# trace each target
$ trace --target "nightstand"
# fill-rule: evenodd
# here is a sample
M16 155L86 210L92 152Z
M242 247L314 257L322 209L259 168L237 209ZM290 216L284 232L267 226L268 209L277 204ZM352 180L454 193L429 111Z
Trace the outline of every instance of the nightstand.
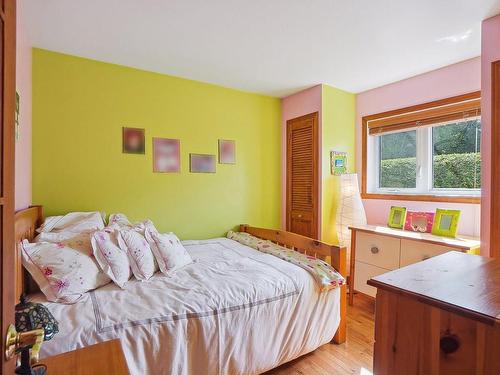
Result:
M129 374L129 372L124 355L122 350L120 341L116 339L54 356L41 359L39 363L47 366L47 375L58 375L62 374L83 375L105 374L108 375L118 375Z

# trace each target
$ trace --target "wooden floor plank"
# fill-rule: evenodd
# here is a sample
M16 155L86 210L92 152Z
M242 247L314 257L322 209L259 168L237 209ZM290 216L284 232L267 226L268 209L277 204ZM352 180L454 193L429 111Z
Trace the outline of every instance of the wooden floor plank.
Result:
M374 319L374 299L357 293L355 296L354 306L347 306L347 342L341 345L337 345L330 343L323 346L312 352L265 373L265 375L350 375L354 374L365 375L370 375L373 370Z

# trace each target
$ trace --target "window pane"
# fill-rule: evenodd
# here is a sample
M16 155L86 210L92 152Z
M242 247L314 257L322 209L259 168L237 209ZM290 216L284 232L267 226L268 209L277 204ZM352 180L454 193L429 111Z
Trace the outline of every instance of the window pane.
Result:
M409 131L384 135L380 136L380 157L379 188L416 188L416 130Z
M472 119L474 120L460 122L436 127L432 129L433 155L433 184L434 188L462 189L479 189L481 186L481 160L480 153L481 123L480 119Z

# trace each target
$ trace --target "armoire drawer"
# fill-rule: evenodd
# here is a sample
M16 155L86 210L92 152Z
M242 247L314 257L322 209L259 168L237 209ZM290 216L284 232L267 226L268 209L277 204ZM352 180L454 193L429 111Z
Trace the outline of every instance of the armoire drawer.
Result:
M361 232L356 232L356 260L378 267L388 270L393 270L399 268L400 260L400 239L391 237L372 234Z
M401 239L401 248L400 267L406 266L450 251L457 250L445 246L437 245L426 243L424 247L421 242L411 240Z
M367 285L367 281L373 277L377 276L390 271L390 270L385 269L368 264L364 263L360 261L356 261L355 264L356 269L355 276L354 285L356 290L367 295L374 297L376 296L376 288L371 286Z

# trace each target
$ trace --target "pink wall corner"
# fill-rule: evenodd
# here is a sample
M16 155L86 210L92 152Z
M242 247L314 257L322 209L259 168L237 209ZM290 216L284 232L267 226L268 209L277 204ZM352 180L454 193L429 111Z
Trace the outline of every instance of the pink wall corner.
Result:
M281 224L282 230L286 229L286 128L286 122L291 119L315 112L318 112L318 124L319 126L318 133L320 137L319 142L321 146L321 131L322 117L321 113L322 105L322 84L310 88L291 95L286 97L281 100L282 118L282 201ZM319 226L321 229L321 191L319 192L320 200L318 210ZM321 190L321 182L319 185Z
M16 89L20 96L20 116L19 139L15 145L15 206L16 210L28 207L31 203L32 195L32 144L31 140L32 134L32 47L28 37L27 29L21 17L21 12L18 11L17 18L17 34L16 57Z
M491 63L500 59L500 15L484 20L482 24L482 44L481 48L482 54L481 76L482 94L482 138L481 142L482 164L482 196L481 205L482 209L481 216L481 232L482 250L484 255L489 255L490 243L489 244L490 228L491 196L491 162L491 145L490 141L491 129Z
M481 90L481 58L477 57L462 62L407 79L358 94L356 100L356 169L361 176L361 126L362 117L365 116L454 96L470 92ZM412 210L434 211L438 207L443 208L458 209L462 211L459 233L472 236L480 236L480 205L470 204L452 204L425 202L393 201L387 200L364 200L368 222L372 224L386 224L390 206L395 205L405 206Z

